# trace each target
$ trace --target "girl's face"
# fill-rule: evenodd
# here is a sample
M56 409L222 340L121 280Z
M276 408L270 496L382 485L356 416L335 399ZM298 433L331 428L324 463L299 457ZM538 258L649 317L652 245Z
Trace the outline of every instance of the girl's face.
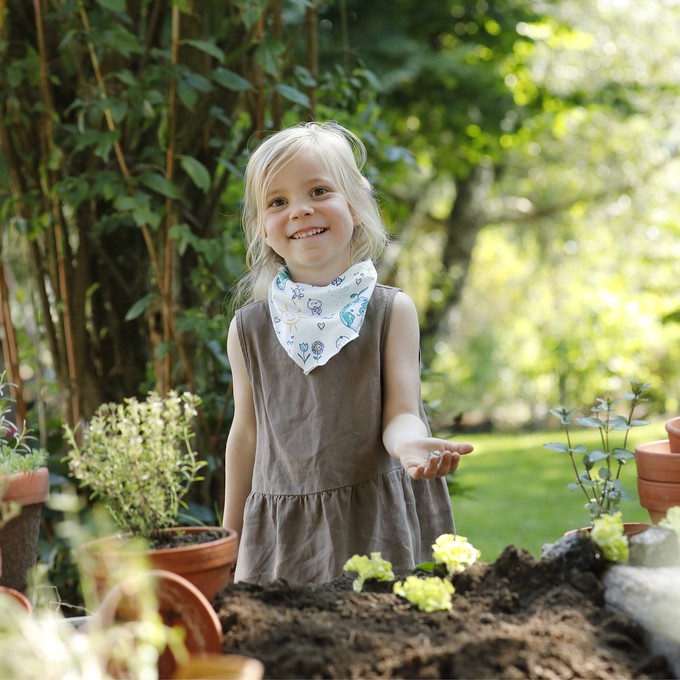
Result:
M294 158L272 176L265 200L264 226L266 243L286 262L291 279L297 282L320 286L326 285L339 276L351 265L350 254L350 244L357 220L343 194L324 166L317 154L307 151Z

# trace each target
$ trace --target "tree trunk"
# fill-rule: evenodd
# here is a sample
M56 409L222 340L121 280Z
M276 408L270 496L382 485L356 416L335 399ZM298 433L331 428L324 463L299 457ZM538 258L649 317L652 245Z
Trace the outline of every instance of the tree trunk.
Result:
M439 290L441 295L431 302L426 312L421 331L423 360L427 366L433 357L435 344L439 340L447 340L455 332L459 314L459 305L471 262L472 254L479 231L487 223L487 214L486 205L495 174L493 166L475 166L467 177L457 184L457 194L451 211L445 223L445 239L442 251L441 265L432 283L432 290Z

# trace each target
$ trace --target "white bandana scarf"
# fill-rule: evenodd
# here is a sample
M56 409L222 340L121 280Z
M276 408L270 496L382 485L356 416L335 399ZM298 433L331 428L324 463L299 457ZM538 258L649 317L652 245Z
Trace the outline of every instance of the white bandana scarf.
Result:
M270 314L278 340L289 356L308 374L315 368L324 365L349 342L357 338L364 320L366 308L376 285L377 273L370 259L354 265L327 286L315 286L292 282L285 267L281 269L271 284L268 298Z

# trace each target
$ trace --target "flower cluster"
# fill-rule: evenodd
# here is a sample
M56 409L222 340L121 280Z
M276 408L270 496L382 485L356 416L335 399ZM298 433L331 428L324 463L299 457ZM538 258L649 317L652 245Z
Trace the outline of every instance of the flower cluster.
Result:
M345 562L342 570L356 572L358 575L353 584L354 591L359 592L362 590L365 580L372 579L378 581L392 581L395 577L393 572L391 563L389 561L382 559L380 552L372 552L368 558L366 555L355 555Z
M627 537L624 535L621 511L613 514L606 514L601 517L594 520L591 532L591 538L601 550L605 559L615 562L626 562L629 557L629 547Z
M433 571L437 565L445 565L449 577L432 576L424 578L414 575L408 576L405 580L394 583L393 593L406 599L423 611L429 612L438 611L450 611L452 607L452 595L456 592L449 576L463 571L478 560L481 554L465 537L448 534L442 534L432 546L434 562L420 565L416 568L425 571ZM356 572L358 576L353 583L353 589L357 592L361 591L366 580L391 581L395 579L391 563L383 559L380 552L373 552L369 557L362 555L355 555L346 562L343 569Z
M481 554L464 536L449 534L443 534L437 538L436 542L432 545L434 561L438 564L444 564L449 574L460 573L477 561Z
M452 596L455 591L451 581L437 577L418 578L420 577L413 575L407 577L404 582L399 581L394 584L393 591L396 595L403 597L413 604L417 606L419 610L426 612L443 611L452 611Z

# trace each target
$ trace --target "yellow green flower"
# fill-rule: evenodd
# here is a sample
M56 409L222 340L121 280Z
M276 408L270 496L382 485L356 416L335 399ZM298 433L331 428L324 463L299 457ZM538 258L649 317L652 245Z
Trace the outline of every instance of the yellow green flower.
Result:
M380 552L372 552L369 557L365 555L355 555L346 561L342 570L356 572L358 575L353 584L354 591L359 592L362 590L364 582L369 579L380 581L392 581L395 577L393 572L391 563L389 561L382 559Z
M456 590L449 580L436 577L419 578L418 576L413 575L407 577L404 582L396 582L393 587L394 594L399 595L418 607L418 609L425 612L448 611L452 610L452 596Z
M629 554L628 538L624 535L622 516L620 511L613 514L606 514L594 520L591 535L592 539L600 549L605 559L615 562L628 562Z
M432 545L434 561L439 564L444 564L449 574L458 573L462 572L468 567L475 563L482 554L464 536L449 534L443 534L437 538L436 542Z

